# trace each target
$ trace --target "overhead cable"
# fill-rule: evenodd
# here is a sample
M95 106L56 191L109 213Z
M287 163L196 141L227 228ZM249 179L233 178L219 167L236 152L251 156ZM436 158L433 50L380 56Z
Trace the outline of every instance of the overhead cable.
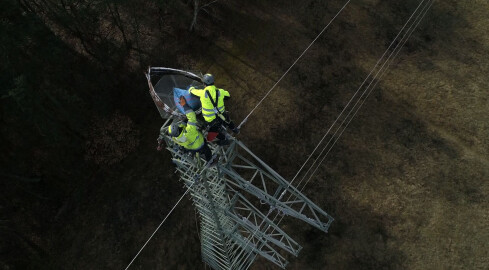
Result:
M249 117L258 107L266 98L286 75L302 57L307 51L315 42L326 30L329 26L336 18L346 7L350 2L352 0L348 0L336 14L322 30L310 44L306 48L301 54L286 71L279 79L271 88L266 94L250 112L238 126L239 130L245 122L246 123ZM257 228L252 235L248 237L248 241L247 241L243 250L247 247L253 238L259 230L263 223L273 211L273 207L270 210ZM246 256L248 257L253 253L251 253Z
M165 217L163 220L156 229L151 235L138 252L127 266L125 269L126 270L128 269L141 252L152 238L164 223L167 219L169 216L180 202L190 190L191 186L192 188L193 182L188 188L186 191L180 198Z
M379 70L374 77L350 111L348 115L353 111L360 100L362 101L341 131L327 151L315 168L303 186L300 190L301 193L311 179L336 143L359 110L380 80L386 73L390 66L401 50L404 45L427 13L434 1L435 0L428 0L402 37ZM348 117L345 117L341 124L316 159L316 161L320 158L323 151L327 148L329 144ZM397 38L404 28L404 26L391 44L391 45L396 42ZM299 186L308 174L306 173L297 186L299 190ZM376 65L367 77L366 81L377 65ZM391 46L388 48L381 58L386 54ZM277 224L281 222L284 216L282 216ZM273 221L280 215L276 214ZM362 99L362 97L366 93L368 94ZM288 200L292 197L289 194ZM374 81L375 82L372 87L370 87ZM422 0L420 6L424 1L426 0ZM387 64L386 68L384 69L385 64ZM375 78L380 74L378 79ZM308 171L313 167L313 164ZM407 21L409 22L411 18Z
M237 127L239 130L242 126L242 125L246 123L249 117L269 95L279 83L289 72L302 57L308 50L316 41L326 30L329 26L343 10L349 3L352 0L348 0L336 14L322 30L300 55L286 71L279 79L269 90L266 94L257 104Z
M304 188L316 172L331 150L348 126L375 87L388 70L390 66L401 50L404 45L427 13L434 1L432 0L428 0L416 17L401 39L377 72L355 103L340 125L316 159L314 163L318 160L321 156L325 149L329 147L328 151L323 155L319 163L315 167L315 168L308 178L301 190ZM297 186L299 187L300 183L307 177L307 171ZM353 115L349 119L347 123L343 126L349 116L354 111ZM342 129L336 139L335 136L342 127ZM333 138L335 139L331 146L329 145ZM309 168L308 172L315 166L313 165Z
M371 76L375 70L379 65L382 61L390 49L396 42L398 38L409 23L418 10L426 0L422 0L420 3L408 19L397 35L393 40L374 66L370 72L350 99L338 116L321 139L305 161L295 175L291 181L291 184L297 177L301 172L312 157L321 144L325 139L334 126L336 124L343 114L349 107L351 103ZM306 173L306 176L309 171L309 169ZM312 166L314 166L315 160L314 162ZM352 110L350 110L349 115Z
M324 157L322 158L310 177L300 191L304 189L308 182L317 170L319 166L324 160L327 155L348 125L361 107L373 88L375 87L378 82L376 79L380 72L383 71L379 79L384 75L392 62L398 54L415 29L424 17L433 3L433 0L428 0L427 4L423 5L426 0L422 0L418 6L401 29L379 60L350 100L346 106L315 148L293 179L289 184L296 178L322 142L326 137L335 124L360 90L373 73L393 45L397 44L393 50L367 87L359 99L359 101L368 89L369 91L367 95L355 112L334 142ZM263 224L263 220L262 222L248 240L246 245L248 245L256 233L260 229ZM399 42L396 44L398 38L409 23L410 26ZM420 13L417 15L415 20L411 21L421 6L423 6ZM273 223L280 214L277 212L272 220ZM392 55L394 56L387 66L388 67L384 70L385 64L391 59ZM348 114L349 115L355 108L357 101ZM266 216L266 219L273 211L273 207ZM285 193L284 191L280 196L279 199L281 199ZM281 222L284 216L281 217L277 224ZM375 80L375 83L371 89L370 87ZM345 118L340 126L343 124L347 117ZM304 180L304 176L299 184ZM292 194L287 198L290 199ZM423 14L421 18L420 14ZM321 156L318 156L317 160ZM329 143L325 146L329 145ZM324 151L324 147L322 152Z

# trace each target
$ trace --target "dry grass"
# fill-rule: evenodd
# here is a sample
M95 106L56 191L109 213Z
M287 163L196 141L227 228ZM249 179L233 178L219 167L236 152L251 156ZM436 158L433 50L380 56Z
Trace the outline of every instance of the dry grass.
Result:
M487 75L489 71L487 56L489 51L487 1L449 1L436 1L432 9L406 46L396 64L378 86L337 144L318 173L304 190L305 194L337 219L327 235L292 219L283 221L284 230L305 247L298 258L290 258L290 269L487 269L489 265L489 189L489 108ZM292 177L365 77L418 1L390 1L365 0L353 2L268 98L244 127L239 138L287 179ZM280 5L271 1L223 1L213 7L213 16L203 14L195 34L175 33L144 24L158 25L150 15L142 21L141 29L152 34L141 40L147 48L156 43L161 31L165 33L162 40L183 38L177 42L162 43L168 46L148 49L152 65L164 65L174 60L215 75L217 85L230 91L233 98L226 105L235 121L241 120L290 65L341 6L340 1L281 1ZM39 233L46 242L43 246L57 264L69 269L124 268L183 191L174 174L168 153L155 154L154 143L159 127L153 105L148 95L147 103L124 101L124 112L142 115L135 123L140 132L140 146L111 169L94 173L80 190L74 191L72 204L56 223L49 226L50 231ZM200 257L193 205L186 200L146 248L134 265L133 269L203 269ZM251 269L276 269L269 263L260 259ZM138 74L141 81L141 93L147 93L142 75Z
M489 139L488 135L489 111L487 74L489 70L487 56L489 43L486 32L489 27L486 2L469 3L437 2L407 45L397 63L379 85L329 157L319 174L305 189L305 193L337 218L328 236L289 220L286 226L297 230L287 230L305 246L298 259L291 259L291 269L483 269L489 267L489 203L487 196L489 189ZM352 4L329 31L287 77L250 120L243 130L242 139L282 174L290 178L360 83L409 13L416 0L401 5L372 1ZM239 101L229 105L236 119L242 119L249 110L282 73L313 37L305 25L312 25L304 15L311 9L292 14L293 4L287 4L274 10L273 15L265 16L237 4L229 4L229 9L238 11L232 15L235 25L250 25L248 29L240 28L240 34L218 45L226 49L213 51L214 61L210 67L223 87L228 88ZM256 263L253 269L270 269L267 263ZM267 22L260 28L252 27L256 20Z

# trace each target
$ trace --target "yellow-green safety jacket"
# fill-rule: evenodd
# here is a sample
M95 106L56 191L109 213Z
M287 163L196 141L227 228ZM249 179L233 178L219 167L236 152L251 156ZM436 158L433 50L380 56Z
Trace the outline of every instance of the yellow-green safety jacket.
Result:
M172 137L172 140L179 145L189 150L199 150L204 144L204 137L202 133L198 129L196 115L194 111L187 105L184 106L186 116L188 120L187 124L181 123L183 124L178 125L183 128L182 132L176 137Z
M229 92L223 89L216 88L214 85L210 85L202 89L197 89L193 87L188 90L192 94L199 97L202 105L202 114L206 122L211 122L217 117L217 113L221 114L225 111L224 102L224 97L230 97ZM217 106L215 108L209 96L210 95Z

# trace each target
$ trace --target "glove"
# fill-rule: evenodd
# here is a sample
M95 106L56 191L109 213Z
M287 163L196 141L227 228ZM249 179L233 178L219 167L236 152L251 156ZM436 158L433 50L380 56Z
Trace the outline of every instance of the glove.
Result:
M181 106L185 106L186 102L186 100L184 96L180 96L180 100L179 103Z

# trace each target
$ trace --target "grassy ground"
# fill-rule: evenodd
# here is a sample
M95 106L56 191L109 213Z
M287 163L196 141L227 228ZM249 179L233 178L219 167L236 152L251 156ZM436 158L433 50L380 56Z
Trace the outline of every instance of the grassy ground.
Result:
M317 176L306 186L305 193L337 218L328 236L289 220L292 234L305 247L298 259L292 259L290 269L379 269L483 269L488 267L488 188L489 170L487 157L489 148L488 128L489 112L487 73L489 69L486 55L489 44L485 34L489 22L484 2L470 3L436 2L401 54L399 59L379 85L336 146ZM379 1L365 1L351 5L294 69L250 120L243 130L242 139L282 174L290 179L356 89L416 5L417 1L395 4ZM274 10L229 4L235 25L248 25L249 29L240 28L239 34L216 42L215 61L208 69L216 74L222 86L231 89L240 102L231 106L236 119L241 119L264 93L290 64L340 6L330 3L327 7L317 2L310 1L299 5L287 2ZM267 263L257 263L253 269L270 269ZM320 19L313 15L322 12L330 15Z
M487 34L489 4L485 1L459 2L461 1L437 1L411 38L388 74L384 77L336 145L317 174L304 189L304 193L336 219L327 235L291 218L283 222L284 229L304 247L297 258L290 257L290 269L485 269L489 267L489 157L489 86L487 81L489 42ZM278 6L274 1L216 2L210 10L212 15L202 12L195 33L159 32L152 28L154 14L142 20L151 34L141 38L149 59L130 66L134 69L119 78L113 90L104 92L104 100L111 99L109 112L117 110L131 118L138 133L139 146L119 163L103 168L79 165L70 174L56 168L55 161L45 166L57 173L44 176L57 179L66 194L47 199L13 200L15 213L11 218L28 237L18 249L41 249L35 253L46 269L123 269L184 191L166 152L158 153L154 150L156 136L161 122L147 92L142 72L135 67L175 65L214 73L217 85L230 91L233 97L226 105L238 123L248 113L343 4L338 1L309 1L282 1ZM417 4L414 0L397 3L375 0L352 1L352 2L254 114L245 125L239 138L287 179L292 177L348 101ZM185 199L136 260L131 269L206 269L201 260L194 208L189 200ZM260 258L251 269L276 269L274 265ZM0 269L9 269L9 262L22 261L23 252L13 254L19 258L0 263ZM159 38L180 41L161 46ZM7 239L16 244L14 235ZM41 268L37 263L29 268Z

